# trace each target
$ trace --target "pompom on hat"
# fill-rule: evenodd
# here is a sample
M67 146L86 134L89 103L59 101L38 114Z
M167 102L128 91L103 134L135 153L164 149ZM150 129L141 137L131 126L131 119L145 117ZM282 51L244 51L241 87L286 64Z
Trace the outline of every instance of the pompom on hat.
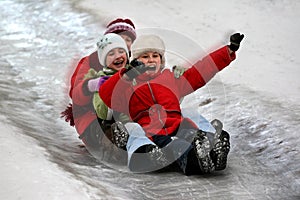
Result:
M161 67L163 68L165 65L165 45L163 41L159 36L155 35L140 35L133 44L131 49L132 53L132 60L135 59L136 59L142 55L143 53L150 52L150 51L159 53L161 55L162 63Z
M108 24L106 28L107 28L104 34L113 33L120 34L118 33L123 33L129 36L132 40L133 42L136 38L136 34L135 27L133 23L130 19L126 19L118 18Z
M100 37L98 42L97 43L97 50L99 61L102 66L106 66L106 62L105 64L107 54L113 49L116 48L121 48L125 50L126 52L127 58L129 54L128 49L126 43L122 37L117 34L113 33L109 33Z

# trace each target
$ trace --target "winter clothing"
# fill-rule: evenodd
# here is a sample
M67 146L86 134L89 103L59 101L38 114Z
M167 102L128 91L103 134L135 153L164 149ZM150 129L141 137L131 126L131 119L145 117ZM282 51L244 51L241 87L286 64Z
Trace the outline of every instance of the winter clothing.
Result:
M216 119L211 122L211 123L214 127L216 130L216 132L214 136L213 145L212 151L210 153L212 160L213 161L215 166L215 170L222 170L226 168L227 160L227 156L230 150L230 136L227 132L223 130L223 124L218 120Z
M91 92L97 92L99 90L100 84L100 78L101 77L89 80L87 86L88 86L88 90Z
M135 27L133 23L130 19L123 19L119 18L111 22L107 25L107 28L104 34L113 33L117 33L115 34L122 33L127 34L132 40L133 42L136 38L136 36Z
M240 43L243 40L244 36L245 35L238 33L234 33L236 34L231 35L230 39L230 43L229 48L233 51L237 51L239 49Z
M94 93L93 99L93 103L94 109L97 114L98 118L102 119L103 120L112 120L112 117L113 111L105 105L100 97L99 98L98 91L100 86L110 77L111 73L111 71L109 70L104 70L107 68L105 68L101 71L97 72L93 69L90 69L86 75L85 74L85 79L90 79L87 84L89 91ZM95 89L98 88L97 90Z
M112 141L115 145L124 150L127 143L129 145L125 148L128 150L128 164L129 168L133 171L143 171L149 169L142 166L137 165L142 160L132 159L133 158L137 158L139 154L147 164L145 165L148 166L153 163L144 156L136 152L137 151L142 149L146 146L151 145L152 149L151 150L155 149L154 154L155 156L159 148L150 140L145 135L145 133L138 123L126 123L124 127L121 122L117 121L111 125ZM102 85L109 77L109 76L117 72L111 69L106 66L105 60L108 53L114 48L121 48L125 49L128 57L128 51L124 41L120 36L111 33L103 36L97 44L98 48L98 55L100 63L105 66L103 71L96 72L92 70L89 70L89 73L85 75L86 79L94 78L88 81L88 86L90 91L94 91L94 89ZM112 118L113 111L109 108L106 105L95 91L93 101L93 105L98 117L103 120L111 120ZM128 121L128 117L124 120L125 114L119 113L113 116L115 120L120 120L125 123ZM128 131L124 128L127 127Z
M82 66L86 66L86 65L90 66L89 68L100 70L104 67L100 65L97 53L97 51L96 51L91 54L81 59L76 68L72 76L71 81L71 86L69 93L69 95L72 99L72 96L73 90L75 86L75 81L77 86L77 75L79 78L78 80L81 80L84 76L85 70L89 70L88 69L84 69L81 73L81 68L86 68ZM71 103L70 102L66 109L62 112L61 113L61 118L65 118L65 121L70 123L70 126L75 126L75 122L74 118L73 109L74 105ZM83 111L79 112L82 113Z
M126 74L130 80L132 80L141 74L142 74L148 70L148 67L145 66L144 63L135 59L131 61L129 65L126 66L126 69L124 73L126 73Z
M74 87L77 99L83 98L84 101L78 104L74 103L68 105L66 109L61 113L61 117L64 118L66 122L70 122L70 126L75 126L79 134L81 135L84 130L92 121L96 119L95 115L91 113L93 107L87 106L91 109L84 108L86 109L80 108L76 108L76 118L81 118L75 120L73 112L74 107L86 105L88 101L89 95L85 95L82 93L78 93L78 88L82 88L82 86L86 80L82 81L89 68L95 69L97 71L103 70L103 66L100 64L97 51L96 51L87 56L81 59L76 68L72 76L71 81L71 87L69 93L69 95L72 99ZM135 26L130 19L121 19L119 18L114 20L107 25L107 29L104 34L111 33L122 33L126 34L131 37L133 42L136 38ZM78 121L76 125L75 125L75 121Z
M73 105L72 110L75 127L80 136L85 130L93 121L97 120L97 118L92 102L93 97L93 93L89 92L87 88L87 83L89 79L85 79L85 76L92 67L95 71L99 71L103 68L100 64L98 59L97 52L94 53L81 59L78 64L76 69L72 76L71 81L71 86L69 94L72 100Z
M102 100L99 96L98 93L95 93L93 98L93 102L94 108L97 114L98 118L102 119L103 120L112 120L113 111L104 104ZM105 75L100 78L99 85L98 89L110 76L105 76Z
M214 127L209 121L200 114L199 114L198 110L193 107L188 107L190 108L182 108L182 115L185 116L189 116L187 117L193 121L193 122L197 124L198 128L203 131L209 133L215 133L216 131Z
M116 71L107 67L105 61L106 63L106 58L108 54L112 49L117 48L121 48L125 50L128 59L128 54L129 54L126 43L122 37L114 33L109 33L101 37L100 40L97 42L98 52L99 61L104 67L103 71L99 71L96 76L100 77L102 77L97 79L99 80L93 81L96 79L92 80L89 80L88 85L88 87L90 82L91 82L91 89L95 89L97 86L98 90L97 90L93 92L98 92L99 88L102 83L103 83L109 78L108 75L112 75L112 74L116 73ZM103 120L112 120L112 117L113 111L107 107L97 93L95 93L95 95L93 99L93 104L98 117ZM93 83L97 81L99 82L95 83Z
M186 69L186 68L179 66L176 65L172 67L172 71L173 71L175 79L176 78L178 78L183 75Z
M190 120L182 117L179 101L180 98L190 93L203 86L219 71L229 65L231 61L235 59L235 54L233 53L229 55L228 47L226 46L205 57L201 60L195 63L195 65L187 70L180 78L176 79L174 78L174 74L168 69L164 70L152 79L147 76L147 74L142 74L136 78L137 85L133 86L130 82L121 80L123 74L125 70L122 70L113 76L101 86L99 93L105 104L115 110L129 115L133 121L139 123L143 128L150 139L154 135L170 135L174 134L184 120L192 127L197 128L197 126Z
M104 66L100 64L100 60L102 60L104 64L104 59L100 59L99 55L98 51L93 53L89 56L87 56L81 59L75 71L72 76L71 81L71 86L69 94L73 102L72 111L67 113L72 113L76 130L81 135L91 122L97 119L93 104L93 97L94 93L91 93L88 89L88 84L89 80L97 77L86 77L90 69L95 69L93 70L97 72L102 70L110 74L113 73L109 70L104 70L107 69L102 67ZM112 48L119 47L124 48L126 51L127 47L123 39L119 36L115 34L110 34L106 37L102 37L104 42L98 41L98 47L103 48L107 54ZM68 118L72 118L71 116L64 115ZM100 56L104 56L103 52ZM112 44L113 41L117 44Z
M108 34L101 36L98 42L97 43L97 49L99 61L102 66L106 66L106 62L105 64L107 54L113 49L116 48L121 48L125 50L127 55L129 55L128 49L126 44L123 38L120 36L114 33L108 33Z
M154 76L150 76L146 73L139 75L132 81L126 81L122 74L126 73L127 69L123 69L114 75L100 87L99 93L105 104L117 111L122 112L130 116L133 121L141 125L147 136L159 147L164 148L168 158L175 160L184 174L189 175L201 172L204 173L210 173L215 170L215 164L210 155L210 144L209 139L205 132L198 130L197 125L189 119L182 116L179 100L183 97L203 86L219 71L228 66L235 57L234 53L230 54L227 46L217 50L196 63L190 68L179 78L175 78L173 73L169 69L161 71ZM140 49L138 54L133 50L134 57L148 51L156 51L156 49L149 49L150 46L144 46L146 50ZM227 163L223 161L224 156L219 157L214 154L214 161L219 160L222 168ZM136 158L129 153L129 158L133 164ZM164 51L159 53L164 58ZM143 165L138 167L145 167Z
M100 126L99 122L95 120L88 126L84 132L80 137L85 144L89 152L99 160L106 162L124 165L126 165L127 159L127 152L118 148L112 144L110 132L109 133L105 132L102 126Z
M148 51L153 51L159 53L162 57L162 67L164 67L165 63L165 57L164 55L165 51L165 47L164 43L161 39L161 38L155 35L142 35L133 43L132 48L132 59L136 59L142 54Z
M87 85L89 80L93 78L98 75L98 72L107 71L105 72L111 73L111 71L107 70L100 65L98 57L97 57L97 52L81 59L72 77L71 82L70 97L72 98L73 104L72 108L74 119L75 128L83 142L91 153L94 151L102 153L100 154L98 153L92 154L97 156L98 159L111 162L118 163L126 164L127 158L127 154L116 147L111 143L111 134L110 129L106 130L106 121L99 120L95 111L94 104L99 104L95 102L95 96L100 99L99 95L94 95L97 93L88 91ZM107 115L109 109L108 109L106 105L107 111L104 113ZM99 65L94 65L96 63Z
M69 104L63 112L61 112L61 118L65 118L65 122L67 122L71 125L69 126L75 126L75 124L73 116L73 110L72 108L73 106L70 102Z
M130 134L127 144L128 160L128 165L129 169L133 172L144 172L155 171L164 167L168 166L173 160L168 160L167 156L164 151L155 144L155 143L145 136L145 132L140 125L136 123L131 122L124 124Z
M105 157L112 156L113 161L117 160L113 157L119 158L123 163L127 156L119 157L120 153L119 151L111 151L110 148L111 144L103 135L103 130L100 126L94 111L94 105L100 105L104 106L108 109L104 103L95 102L95 99L101 100L100 97L95 93L91 93L90 95L86 96L82 89L83 89L84 81L97 77L112 73L112 72L105 68L97 72L93 69L98 69L95 67L89 70L89 66L91 57L89 56L84 58L80 61L76 70L72 78L72 86L70 92L70 96L73 97L73 106L75 113L76 128L82 139L85 144L89 144L88 145L90 151L90 148L95 149L99 148L102 144L101 152L105 152ZM130 134L127 145L128 157L127 163L130 170L136 172L144 172L158 169L162 166L152 166L152 165L147 168L142 168L136 164L141 163L139 159L141 157L143 161L150 162L145 158L145 153L137 153L136 151L142 147L149 145L155 146L155 144L145 136L144 130L136 123L126 123L125 126ZM95 109L103 112L99 116L105 119L106 118L101 115L105 115L106 112L104 108L99 107ZM104 146L108 149L107 152L103 146L103 141L106 141ZM79 106L76 102L80 103L84 107ZM79 101L81 97L85 101ZM99 98L93 98L97 95ZM91 101L94 103L92 107ZM97 66L100 66L99 61ZM78 77L78 80L75 79Z

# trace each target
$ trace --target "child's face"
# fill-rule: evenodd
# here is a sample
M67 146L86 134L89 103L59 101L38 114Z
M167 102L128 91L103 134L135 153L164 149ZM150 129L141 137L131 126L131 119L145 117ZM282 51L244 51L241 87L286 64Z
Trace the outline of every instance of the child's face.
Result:
M108 53L106 57L106 66L110 68L118 71L124 67L125 67L126 63L127 63L127 59L126 52L123 48L115 48L108 52Z
M130 51L132 43L133 43L132 39L127 35L123 33L118 34L123 38L126 43L128 50Z
M142 54L138 57L138 60L144 63L146 66L151 67L151 70L147 70L145 73L149 74L151 74L149 75L158 73L161 69L161 64L162 62L160 54L157 52L150 51Z

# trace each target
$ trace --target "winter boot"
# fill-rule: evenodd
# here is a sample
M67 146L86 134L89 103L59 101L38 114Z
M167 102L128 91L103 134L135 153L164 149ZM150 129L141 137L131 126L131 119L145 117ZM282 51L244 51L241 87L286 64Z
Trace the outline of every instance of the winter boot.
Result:
M111 125L111 129L113 137L112 138L112 142L119 148L126 150L127 141L128 141L129 134L126 128L121 121L117 121Z
M223 129L223 125L221 121L217 119L215 119L211 121L212 126L215 128L216 132L216 134L220 134L221 133Z
M189 149L178 159L177 160L177 164L178 164L180 168L186 176L188 176L201 173L203 172L198 170L201 169L199 165L198 158L192 146L191 145L191 149Z
M215 170L223 170L226 168L227 162L227 157L229 153L230 149L230 137L228 133L226 131L222 130L223 126L221 122L218 120L216 119L211 122L213 126L214 126L216 130L213 147L210 153L210 154L215 166Z
M193 145L196 155L197 156L200 168L203 173L210 173L214 171L215 169L215 167L210 155L211 148L210 143L206 135L206 133L200 130L198 130L193 141Z
M162 149L155 145L147 145L145 149L146 149L145 152L146 152L148 157L150 158L148 159L156 165L156 166L160 166L163 167L167 165L168 164L168 160L165 153Z
M200 168L198 162L197 155L196 157L195 152L192 144L188 141L185 139L189 139L189 134L188 137L183 139L176 136L171 137L171 141L164 147L163 146L163 151L171 165L171 163L173 164L169 167L172 167L179 168L184 174L188 176L194 174L199 174ZM192 132L188 130L187 134L181 134L183 135L177 134L177 135L181 136L185 136L190 133L192 133ZM193 135L195 135L196 131L197 130L193 130Z
M169 162L164 151L162 149L155 145L151 144L147 144L147 145L142 146L135 151L131 157L131 161L129 165L129 169L133 172L140 173L150 172L159 170L167 166Z

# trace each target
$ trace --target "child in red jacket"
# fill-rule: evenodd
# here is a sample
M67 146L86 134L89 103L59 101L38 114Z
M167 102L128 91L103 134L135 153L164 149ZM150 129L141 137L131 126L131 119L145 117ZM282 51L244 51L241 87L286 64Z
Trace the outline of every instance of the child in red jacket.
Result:
M238 33L231 36L231 42L229 46L225 46L213 52L197 62L180 77L176 79L170 70L162 70L165 66L165 46L163 41L156 35L146 35L140 36L134 43L132 47L133 60L130 67L121 70L104 83L101 87L99 91L100 96L106 104L114 110L125 113L135 122L139 123L143 128L149 138L155 142L159 147L164 148L167 154L177 161L179 166L186 175L197 173L210 173L216 169L219 170L225 169L230 146L229 145L229 136L227 132L223 131L217 136L215 144L212 148L205 132L199 130L195 124L189 119L183 117L180 108L179 99L205 85L213 76L231 63L235 58L235 52L238 48L244 36Z

